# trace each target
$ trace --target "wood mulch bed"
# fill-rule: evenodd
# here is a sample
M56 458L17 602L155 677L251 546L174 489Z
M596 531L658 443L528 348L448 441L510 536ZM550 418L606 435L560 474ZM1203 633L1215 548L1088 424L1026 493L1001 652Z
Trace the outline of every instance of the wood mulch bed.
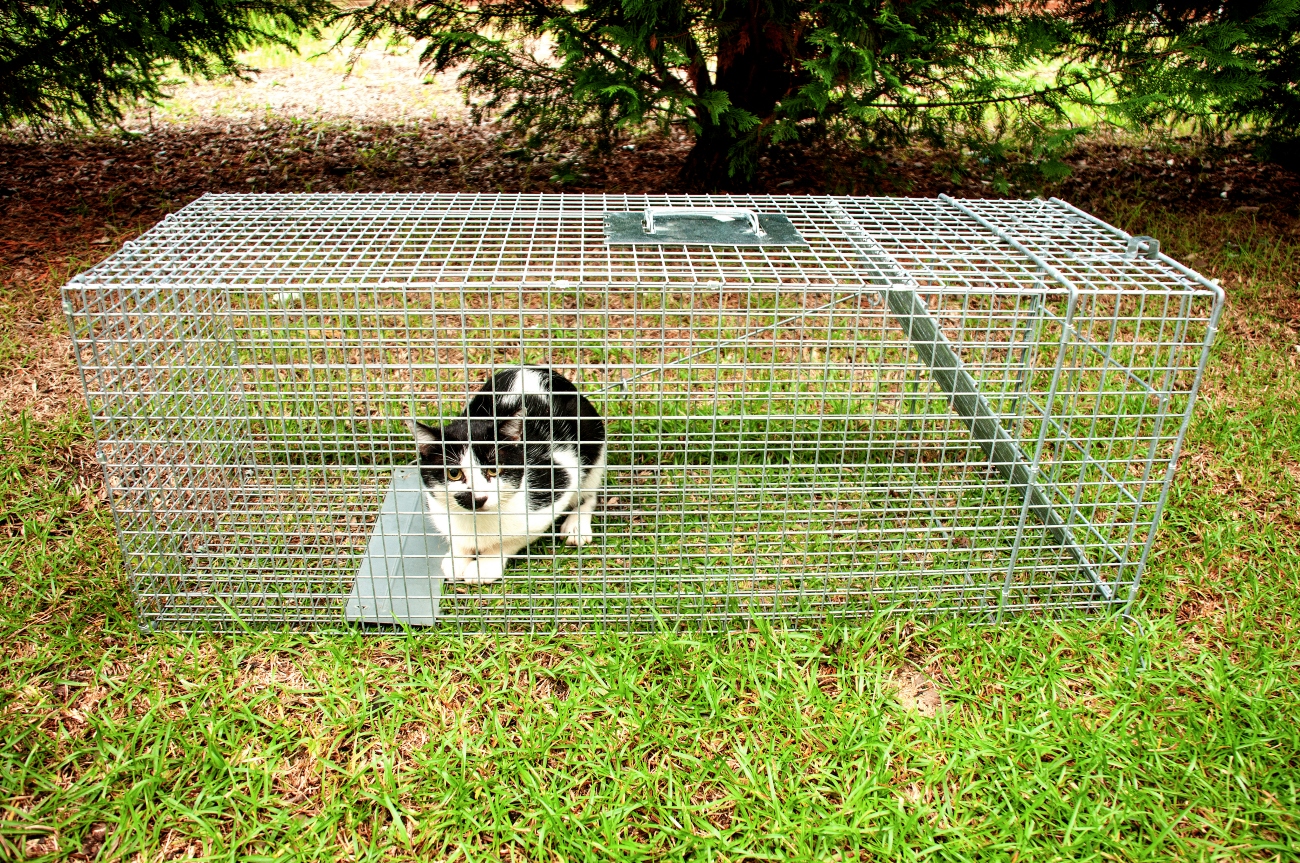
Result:
M372 122L288 119L273 122L205 120L191 125L161 125L137 134L120 132L45 138L20 134L0 135L0 399L6 411L28 409L38 418L62 415L79 391L57 300L58 287L72 275L104 257L165 215L207 192L444 191L471 192L685 192L676 178L690 142L665 136L645 136L597 154L575 141L554 142L540 150L528 150L495 127L453 122ZM776 152L765 159L752 190L757 193L886 195L981 197L1055 195L1103 214L1117 193L1169 210L1196 213L1245 210L1285 231L1300 231L1300 177L1276 165L1256 162L1244 148L1137 147L1098 140L1080 147L1070 159L1069 177L1039 190L1015 186L1000 193L995 167L957 153L911 148L871 160L828 144L801 151Z

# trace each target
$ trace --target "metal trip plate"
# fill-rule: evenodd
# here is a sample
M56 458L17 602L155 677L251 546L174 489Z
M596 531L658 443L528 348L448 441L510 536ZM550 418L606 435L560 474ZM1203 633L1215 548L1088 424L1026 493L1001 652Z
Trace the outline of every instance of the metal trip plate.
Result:
M418 470L412 467L394 469L392 482L377 516L364 559L359 568L345 608L345 618L349 623L432 625L437 621L442 579L441 562L450 549L445 538L430 527L423 511Z
M644 212L606 212L603 217L606 244L760 246L809 246L787 216L779 214L758 213L759 223L765 232L763 236L755 235L747 219L731 217L721 218L702 214L685 216L669 215L655 217L655 234L648 234L643 227Z

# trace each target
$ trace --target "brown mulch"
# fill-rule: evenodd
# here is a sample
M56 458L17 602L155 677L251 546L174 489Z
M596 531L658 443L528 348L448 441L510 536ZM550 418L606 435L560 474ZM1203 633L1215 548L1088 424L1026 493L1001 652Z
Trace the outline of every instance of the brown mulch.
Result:
M681 192L677 172L690 146L687 140L652 136L594 155L574 141L530 151L492 127L447 122L368 125L288 120L278 123L163 126L137 136L113 135L41 140L16 136L0 137L0 269L36 269L74 248L91 258L205 192L400 191L553 192ZM807 152L779 152L763 160L754 192L792 194L888 194L930 197L942 192L963 197L1025 197L1037 193L1057 195L1082 206L1119 188L1172 209L1240 209L1285 219L1300 214L1300 177L1277 166L1254 161L1244 149L1181 151L1098 142L1083 146L1069 161L1072 175L1041 190L1017 185L1000 195L994 168L969 157L914 148L869 161L826 144Z
M30 409L40 418L61 415L78 389L56 297L58 286L161 218L207 192L444 191L507 192L681 192L677 173L690 146L686 139L658 136L639 138L598 154L574 141L555 142L531 151L493 126L474 126L461 122L395 122L371 124L343 121L287 119L159 126L139 134L116 133L44 139L18 134L0 136L0 336L0 401L6 410ZM1242 148L1137 147L1098 140L1082 146L1070 160L1071 176L1042 190L1012 185L1008 196L1056 195L1087 209L1121 191L1168 210L1198 213L1243 210L1280 224L1297 223L1300 177L1277 166L1257 162ZM789 194L886 194L931 197L943 192L959 197L1000 197L995 167L963 154L912 148L869 159L826 143L803 152L776 152L763 160L753 192Z
M0 136L0 266L20 266L21 259L59 244L68 233L102 225L107 229L87 242L104 245L207 192L402 191L551 192L558 191L683 192L677 173L690 145L685 139L654 136L595 155L574 141L530 151L492 127L446 122L366 125L288 120L278 123L165 126L131 137L110 134L45 140ZM1071 176L1041 189L1019 185L999 194L995 168L968 156L912 148L869 160L827 144L799 152L779 152L763 159L753 192L791 194L887 194L930 197L942 192L965 197L1056 195L1081 204L1121 189L1173 209L1241 209L1285 217L1300 214L1300 177L1273 164L1255 162L1244 149L1150 148L1095 141L1080 148L1069 161Z

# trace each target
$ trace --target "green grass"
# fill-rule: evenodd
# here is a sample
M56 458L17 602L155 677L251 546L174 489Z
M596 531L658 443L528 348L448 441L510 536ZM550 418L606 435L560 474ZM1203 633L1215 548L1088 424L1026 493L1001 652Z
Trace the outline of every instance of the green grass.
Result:
M959 619L880 618L857 627L796 632L760 628L734 634L575 632L535 638L419 634L371 638L273 633L192 637L136 632L107 508L84 483L86 420L81 413L43 423L10 416L0 422L0 756L0 858L150 860L190 855L210 859L576 860L580 859L1287 860L1300 858L1300 410L1300 357L1286 321L1300 299L1300 246L1293 236L1240 215L1191 217L1118 204L1103 214L1222 280L1231 299L1133 622L1019 618L998 629ZM916 709L905 685L922 675L942 697L938 710Z

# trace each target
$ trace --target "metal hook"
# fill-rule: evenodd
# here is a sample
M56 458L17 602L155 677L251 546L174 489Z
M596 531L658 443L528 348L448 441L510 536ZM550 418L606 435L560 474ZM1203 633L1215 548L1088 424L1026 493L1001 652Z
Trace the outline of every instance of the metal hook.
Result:
M1132 236L1128 240L1124 258L1130 260L1134 259L1139 255L1149 260L1158 260L1160 255L1160 248L1159 241L1152 237L1143 235L1141 236Z

